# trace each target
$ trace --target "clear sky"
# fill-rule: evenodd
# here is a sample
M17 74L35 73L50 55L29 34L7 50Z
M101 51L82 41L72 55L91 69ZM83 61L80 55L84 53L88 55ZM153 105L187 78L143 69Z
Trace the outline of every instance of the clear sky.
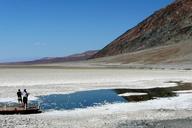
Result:
M48 57L63 56L84 51L98 49L102 48L123 33L136 25L157 10L173 2L173 0L0 0L0 61L15 61L27 59L32 59L44 57Z

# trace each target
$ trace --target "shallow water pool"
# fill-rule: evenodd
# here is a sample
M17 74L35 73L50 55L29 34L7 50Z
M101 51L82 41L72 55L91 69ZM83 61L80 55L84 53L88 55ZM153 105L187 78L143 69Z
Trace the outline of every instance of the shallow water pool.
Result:
M69 109L83 108L96 106L100 105L118 103L123 102L127 102L127 100L122 97L118 96L116 92L113 90L93 90L91 91L85 91L77 92L69 94L55 94L44 96L38 96L39 100L38 100L41 104L41 108L44 110L48 110L52 109L56 110Z

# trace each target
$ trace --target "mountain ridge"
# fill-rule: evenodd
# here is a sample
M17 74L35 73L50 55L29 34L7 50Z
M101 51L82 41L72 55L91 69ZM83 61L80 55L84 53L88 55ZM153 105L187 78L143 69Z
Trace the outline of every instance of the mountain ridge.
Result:
M166 7L159 10L131 29L130 29L117 38L109 44L106 46L96 54L91 57L93 58L97 58L111 56L127 53L143 50L150 48L155 47L177 43L181 41L191 39L192 33L192 1L190 0L176 0L176 1Z
M60 57L45 57L40 59L28 61L13 62L5 63L0 63L3 64L44 64L55 63L70 62L86 60L90 58L92 56L98 52L98 50L90 50L88 51L76 54L68 55L70 56Z

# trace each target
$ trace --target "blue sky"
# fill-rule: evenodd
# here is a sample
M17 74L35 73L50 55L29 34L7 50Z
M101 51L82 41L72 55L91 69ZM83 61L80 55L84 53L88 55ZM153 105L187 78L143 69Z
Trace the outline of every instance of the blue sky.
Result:
M63 56L88 50L98 49L102 48L123 33L136 25L157 10L173 2L173 0L0 0L0 61L16 61L28 59L34 59L44 57L48 57Z

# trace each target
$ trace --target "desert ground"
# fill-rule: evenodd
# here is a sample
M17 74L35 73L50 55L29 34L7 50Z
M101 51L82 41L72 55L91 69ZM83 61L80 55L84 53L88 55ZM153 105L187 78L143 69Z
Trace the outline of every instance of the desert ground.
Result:
M139 69L117 68L97 68L99 67L91 68L65 68L50 66L42 68L41 66L33 67L12 67L12 68L4 66L0 68L0 102L11 101L17 101L16 93L17 89L27 89L30 93L29 100L35 99L38 96L52 94L65 94L79 91L88 90L124 88L131 88L135 89L142 88L167 87L176 86L176 83L167 83L170 81L180 81L192 83L192 70L168 69ZM62 128L117 128L191 128L192 116L192 91L178 91L176 97L158 98L152 100L139 102L109 104L81 109L56 111L56 110L47 111L40 114L24 115L0 115L0 127L5 128Z

